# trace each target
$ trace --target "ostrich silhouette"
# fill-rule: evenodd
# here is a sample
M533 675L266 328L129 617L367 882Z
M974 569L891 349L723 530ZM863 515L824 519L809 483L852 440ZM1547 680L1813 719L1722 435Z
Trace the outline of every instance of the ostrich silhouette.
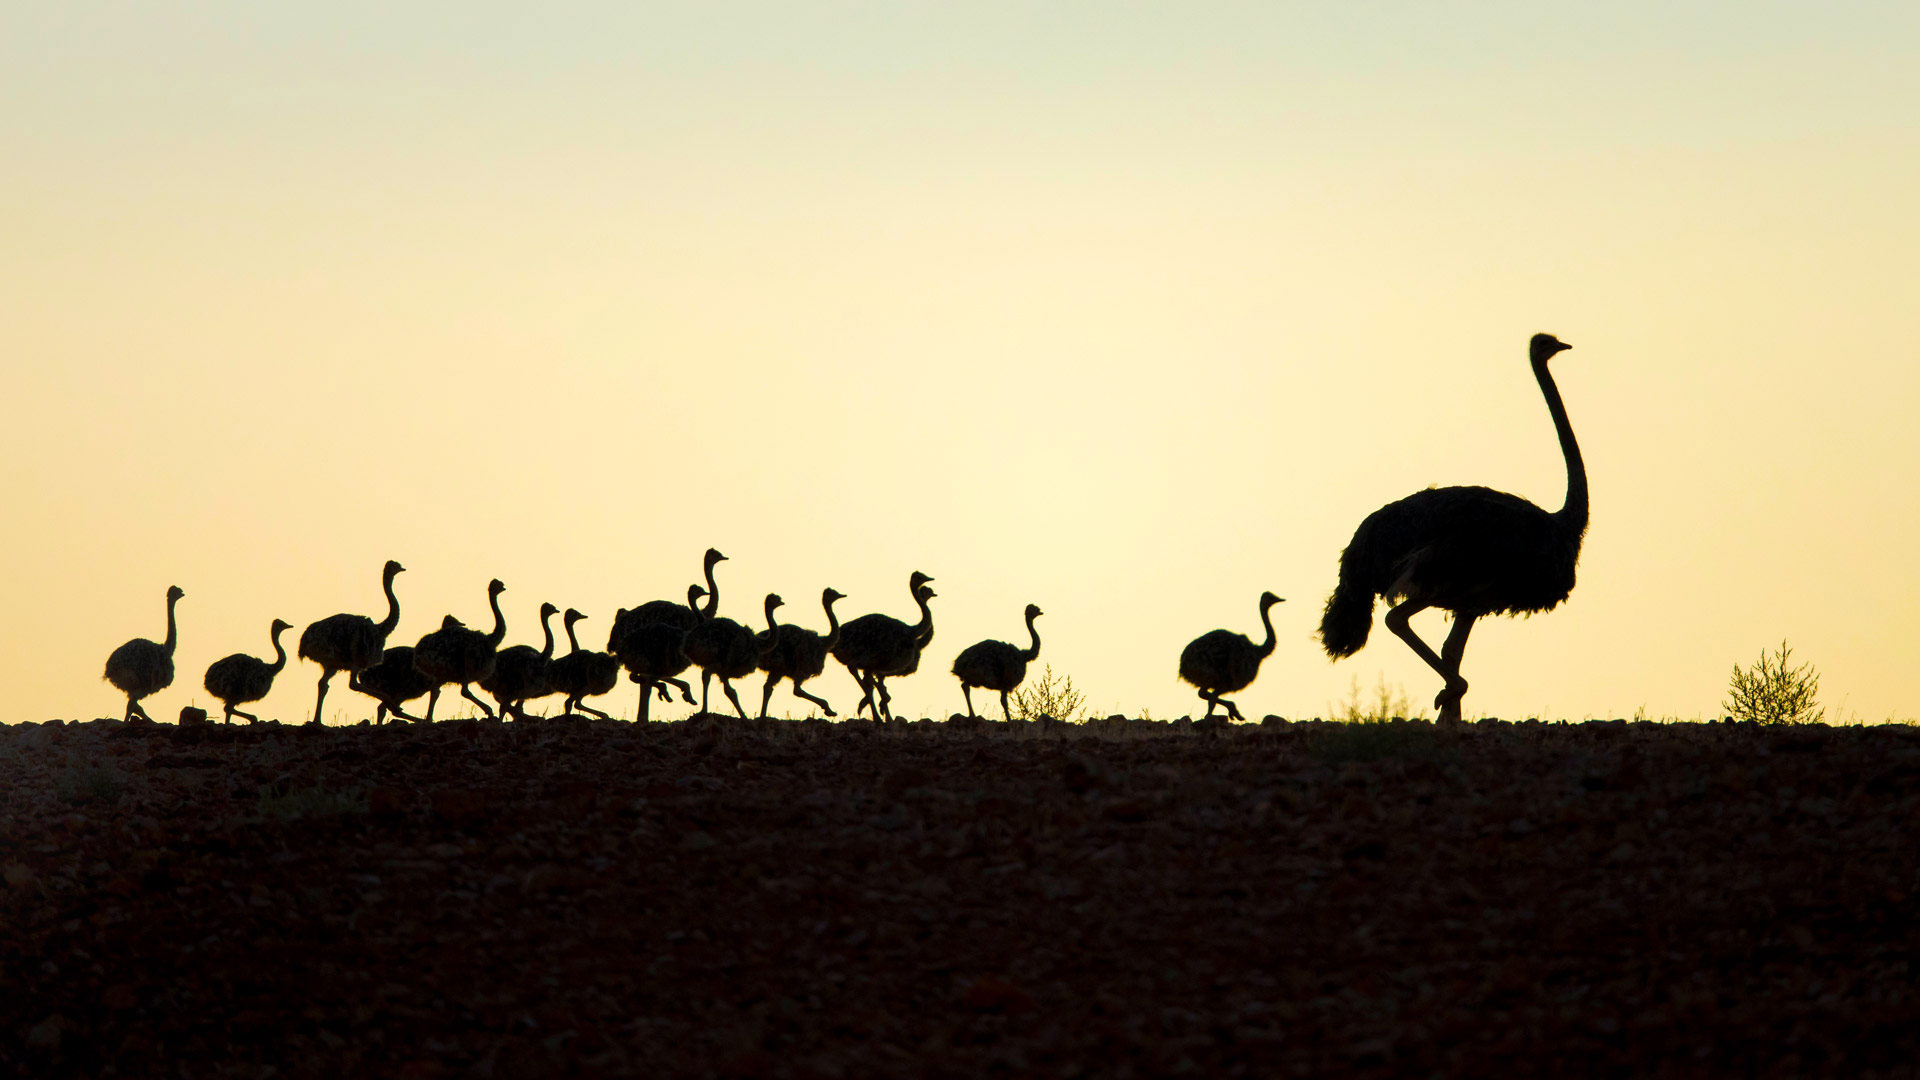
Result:
M235 715L240 716L252 723L257 722L258 716L240 710L235 706L261 700L269 693L274 680L287 663L287 653L279 638L292 624L276 618L270 625L270 637L276 653L276 659L270 663L248 654L236 653L217 660L208 668L204 677L204 686L224 707L223 722L230 723Z
M1530 340L1530 363L1558 435L1567 470L1567 492L1562 508L1552 513L1514 495L1478 486L1431 488L1386 505L1363 520L1340 557L1338 582L1325 607L1319 635L1330 658L1354 655L1367 641L1376 596L1393 604L1383 622L1446 682L1435 701L1441 723L1457 723L1468 684L1459 671L1469 632L1482 615L1547 612L1567 598L1575 584L1575 570L1589 518L1587 476L1563 402L1549 369L1550 359L1570 346L1543 332ZM1438 654L1409 626L1409 617L1431 606L1453 612L1454 623Z
M152 721L138 701L169 686L174 678L173 656L177 641L175 606L185 593L177 586L170 586L167 592L167 630L164 642L157 643L149 639L137 638L124 643L111 653L106 663L103 677L129 697L124 720L130 722L137 718Z
M969 718L977 715L971 703L970 690L975 687L998 691L1001 698L1004 718L1011 719L1007 695L1023 682L1029 664L1039 656L1040 638L1033 621L1044 612L1036 605L1028 603L1024 613L1026 625L1032 640L1031 648L1022 650L1010 643L996 640L982 641L966 648L955 658L951 671L960 680Z
M555 638L549 622L560 610L549 601L540 607L540 619L544 637L543 649L536 650L531 645L519 644L497 651L493 671L479 682L480 687L494 696L502 716L511 715L520 721L528 719L524 706L525 701L550 694L553 690L547 674L555 646Z
M310 624L303 632L298 645L298 655L322 666L315 707L310 723L323 723L322 708L330 680L338 670L348 671L351 685L351 675L374 665L382 659L386 640L399 623L399 608L393 587L394 578L405 569L396 560L388 560L383 567L383 588L390 607L386 617L378 623L363 615L339 613Z
M861 616L844 625L832 655L847 667L863 690L863 695L854 715L871 706L875 720L885 720L889 715L890 696L883 685L886 677L910 674L917 669L920 652L932 638L933 624L928 602L935 594L926 584L934 579L916 570L909 577L910 592L921 611L921 621L912 626L890 616L875 613Z
M766 719L772 693L782 679L789 680L794 695L819 706L829 718L836 713L827 701L803 690L802 683L824 672L826 658L838 642L841 628L832 606L845 595L830 587L823 590L822 603L830 627L825 635L794 624L781 624L770 647L766 647L759 662L760 669L767 672L759 718ZM756 636L761 637L774 632L769 631Z
M1197 687L1200 697L1210 705L1205 717L1210 719L1218 705L1225 705L1232 720L1243 719L1236 705L1220 696L1243 689L1254 681L1263 660L1274 652L1276 639L1270 616L1270 608L1285 601L1271 592L1264 592L1259 601L1261 618L1265 631L1265 640L1257 647L1245 635L1222 629L1210 631L1189 643L1180 655L1179 677Z
M470 684L484 680L492 674L496 660L496 650L505 633L504 619L499 604L499 596L506 588L499 579L493 579L488 586L489 602L494 619L493 630L485 633L466 627L451 615L445 617L441 628L422 637L416 645L414 659L417 670L434 681L425 718L430 723L442 688L449 683L459 683L462 695L479 708L488 720L496 718L493 710L473 693Z
M564 614L563 623L570 647L568 654L553 658L547 666L547 679L553 691L565 695L563 714L581 712L604 720L612 718L603 711L583 704L581 698L602 695L616 687L621 664L618 658L607 652L580 649L574 625L588 616L570 607Z

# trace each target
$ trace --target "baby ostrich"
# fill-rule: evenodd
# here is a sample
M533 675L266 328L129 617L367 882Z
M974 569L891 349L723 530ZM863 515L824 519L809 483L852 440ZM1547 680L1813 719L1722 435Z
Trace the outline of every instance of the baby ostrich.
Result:
M480 687L495 696L502 716L510 714L520 720L528 719L522 704L529 699L544 696L553 692L546 672L556 644L549 619L560 610L551 603L543 603L539 611L545 640L542 651L527 645L517 645L498 651L492 674L480 680Z
M494 669L497 646L504 636L505 626L498 599L505 586L499 579L493 579L488 586L489 602L494 618L493 630L485 634L466 627L450 615L445 617L441 629L423 636L416 645L414 658L415 668L434 682L425 719L430 723L442 686L451 683L460 683L462 696L480 708L487 720L496 716L486 703L472 693L470 684L486 679Z
M641 622L630 618L624 621L617 614L608 649L629 672L629 678L641 687L636 719L640 723L648 722L650 699L656 690L663 700L671 700L665 685L676 685L689 705L694 701L687 683L677 677L692 664L682 648L688 633L673 622ZM698 584L689 587L687 611L698 621L706 616L699 613L699 600L706 592ZM632 615L623 609L621 614Z
M433 681L419 672L414 661L414 646L394 646L386 649L380 663L350 676L350 688L375 698L378 703L375 725L384 723L388 714L410 721L421 721L400 708L404 703L426 695L436 687Z
M173 656L177 640L175 605L185 594L178 586L171 586L167 592L167 632L163 644L142 638L130 640L113 651L105 664L104 678L129 697L125 721L152 719L139 704L140 699L158 692L171 684L174 674Z
M702 713L707 712L709 679L718 678L727 697L743 721L747 716L730 681L753 673L780 635L774 612L784 601L776 594L769 593L765 602L765 612L769 628L764 647L754 631L731 619L717 616L704 621L687 635L683 648L685 655L702 669Z
M830 587L823 590L822 603L830 626L826 635L792 624L781 625L771 648L763 654L758 667L768 672L759 718L765 720L772 692L783 678L790 680L793 694L819 706L828 718L836 715L828 702L804 691L801 684L823 672L827 656L837 643L841 629L832 605L845 595ZM771 632L756 636L763 639Z
M276 653L276 659L271 663L244 653L233 654L216 661L207 669L204 680L205 689L224 705L223 722L230 723L236 714L255 724L259 717L240 710L235 706L260 700L267 695L277 674L284 668L288 657L279 636L292 625L284 620L274 619L270 626L270 637Z
M365 616L345 613L333 615L311 624L304 630L298 645L298 656L316 662L322 669L314 712L310 722L317 725L323 722L322 708L330 679L339 671L358 672L378 663L382 657L386 639L398 625L399 609L393 587L394 577L405 569L397 561L388 560L383 567L383 588L390 607L386 617L378 623Z
M875 700L874 691L881 678L882 669L893 669L909 662L917 666L918 651L931 637L933 622L925 601L933 594L924 587L934 579L920 571L914 571L909 578L910 593L921 608L921 623L913 627L890 616L876 613L860 616L842 627L839 641L830 653L847 667L864 692L855 715L871 706L876 720L882 719L882 708ZM925 641L919 637L924 630ZM888 670L890 674L902 673Z
M957 656L951 671L960 680L969 718L976 715L970 697L970 689L976 686L1000 692L1004 717L1011 719L1007 695L1024 681L1028 666L1040 653L1040 639L1033 621L1044 612L1036 605L1030 604L1025 607L1025 622L1032 639L1032 646L1024 651L1004 641L987 640L968 647Z
M1221 695L1243 689L1254 680L1262 661L1275 650L1275 634L1270 618L1270 607L1285 601L1270 592L1264 592L1260 599L1261 618L1266 631L1265 641L1256 647L1245 635L1221 629L1211 631L1190 642L1180 656L1179 676L1198 688L1199 695L1210 704L1205 718L1210 718L1218 705L1225 705L1231 719L1240 720L1242 716L1234 703L1224 700Z
M587 617L576 609L568 608L564 615L563 623L570 647L569 654L552 659L547 668L547 678L553 691L566 695L563 707L563 713L585 712L604 720L611 719L608 713L581 704L582 697L603 695L616 686L621 664L611 653L580 649L574 628L575 624Z

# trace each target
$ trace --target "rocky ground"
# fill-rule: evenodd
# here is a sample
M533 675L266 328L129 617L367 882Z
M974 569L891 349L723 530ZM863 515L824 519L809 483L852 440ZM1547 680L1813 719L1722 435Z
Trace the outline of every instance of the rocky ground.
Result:
M1147 1076L1651 1074L1915 1075L1920 1044L1920 729L1594 724L1196 725L1114 721L1082 726L689 722L646 726L572 720L339 728L77 724L1 727L0 1073L37 1076Z

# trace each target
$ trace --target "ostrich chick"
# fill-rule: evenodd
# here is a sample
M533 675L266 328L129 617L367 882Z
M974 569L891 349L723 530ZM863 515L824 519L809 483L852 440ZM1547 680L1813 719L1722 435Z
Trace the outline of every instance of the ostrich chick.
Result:
M1029 664L1038 657L1041 642L1033 621L1044 612L1036 605L1030 604L1025 607L1025 619L1032 641L1030 649L1022 650L1010 643L996 640L986 640L968 647L957 656L951 671L960 680L969 718L977 715L971 703L970 690L975 687L999 691L1001 698L1004 718L1010 719L1009 693L1020 685L1024 679Z
M411 646L395 646L386 649L380 662L369 668L351 675L349 684L352 689L372 697L378 702L375 725L383 724L388 714L400 719L419 722L425 722L405 712L401 707L404 703L429 694L437 685L418 670L415 664L415 649Z
M1199 695L1210 704L1205 718L1210 718L1218 705L1225 705L1231 719L1238 720L1243 718L1234 702L1224 700L1221 695L1243 689L1255 679L1262 661L1274 651L1276 638L1270 618L1270 608L1284 600L1267 591L1260 597L1260 614L1267 635L1262 644L1255 646L1245 635L1221 629L1210 631L1191 642L1181 653L1179 676L1199 689Z
M257 716L240 710L235 706L260 700L268 694L275 678L285 666L288 656L279 638L292 624L276 618L270 625L270 637L277 656L272 663L244 653L233 654L216 661L206 670L203 686L224 705L223 722L229 723L236 714L252 723L259 721Z
M184 593L178 586L171 586L167 592L167 631L163 644L142 637L131 640L113 650L106 663L103 677L128 697L125 721L137 719L152 721L138 701L169 686L174 678L173 656L177 641L175 606Z

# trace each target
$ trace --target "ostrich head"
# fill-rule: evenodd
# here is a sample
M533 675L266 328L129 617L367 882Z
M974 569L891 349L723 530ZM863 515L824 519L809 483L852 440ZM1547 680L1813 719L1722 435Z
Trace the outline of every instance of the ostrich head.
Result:
M694 584L689 587L688 594L688 608L698 610L700 600L704 598L706 594L706 590L700 584Z
M167 592L167 600L171 603L176 601L184 596L184 591L177 586L170 586Z
M396 560L388 559L383 567L383 578L389 582L398 574L406 569Z
M1025 608L1024 617L1028 622L1044 613L1038 605L1029 603Z
M777 608L784 605L784 601L777 593L769 593L766 598L765 605L766 610L769 616Z
M1260 598L1260 608L1264 611L1275 605L1284 601L1284 599L1277 596L1269 591L1265 591Z
M542 604L540 610L540 617L543 623L553 615L559 613L557 606L549 602Z
M823 590L822 597L822 601L823 605L830 605L840 599L845 598L845 595L830 587Z
M706 568L710 569L716 564L721 561L727 561L728 557L721 553L715 548L710 547L706 552L704 558L704 564Z
M587 616L576 609L570 608L564 612L563 623L569 628L579 621L584 620Z
M916 595L922 586L934 579L930 576L920 571L914 571L910 576L910 593Z
M455 617L449 614L443 617L442 630L449 630L457 628L464 628L464 624Z
M938 594L928 586L922 584L914 593L915 597L919 599L930 600Z
M1543 364L1558 352L1572 348L1549 333L1538 333L1531 338L1529 351L1531 360L1534 364Z
M280 619L274 619L270 626L270 638L276 638L285 631L292 628L292 624Z
M505 591L506 587L502 581L496 578L490 581L488 588L489 597L496 597Z

